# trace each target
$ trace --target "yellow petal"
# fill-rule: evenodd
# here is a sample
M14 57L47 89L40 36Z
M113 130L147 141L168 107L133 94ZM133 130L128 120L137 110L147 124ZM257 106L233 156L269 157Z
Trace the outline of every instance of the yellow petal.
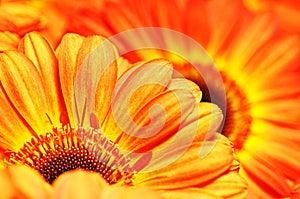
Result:
M143 197L143 199L162 199L162 195L161 197L158 193L146 188L139 188L133 187L135 188L127 187L117 187L111 186L104 190L104 191L101 198L106 199L106 198L117 199L139 199L142 195Z
M74 118L76 122L88 122L90 114L95 110L95 103L100 125L102 122L110 106L111 95L117 75L117 69L115 61L116 57L116 52L112 44L103 38L98 36L93 36L84 38L74 34L67 34L62 40L57 52L62 89L67 108L68 115L69 115L71 124L74 125ZM74 95L76 101L72 100ZM97 98L93 98L95 94Z
M0 51L9 50L16 50L18 46L20 38L19 37L17 34L6 31L2 32L0 32Z
M236 172L229 172L203 188L204 189L209 190L218 196L224 198L239 199L246 198L246 197L248 193L248 185L246 181Z
M11 104L4 92L3 87L1 87L0 90L0 113L1 117L0 122L0 149L2 148L4 153L7 150L16 151L23 146L25 140L29 139L34 133L27 125L25 120L21 118L19 114L18 113Z
M38 33L33 32L26 35L20 44L19 50L23 52L34 64L39 74L42 79L43 88L45 92L48 106L50 111L47 113L55 126L60 126L60 114L65 111L65 107L61 90L59 79L57 60L51 46L48 42L42 35Z
M74 34L66 34L62 39L62 40L56 51L57 51L57 55L59 70L61 85L63 95L65 103L66 103L67 113L69 117L71 126L74 126L74 122L72 108L73 103L74 81L77 71L79 66L76 65L76 61L78 54L79 49L82 47L82 42L83 44L84 37Z
M198 130L195 139L195 141L201 141L209 137L205 137L207 136L218 131L222 122L223 118L222 110L216 105L211 103L203 102L202 102L198 104L200 115L199 113ZM194 113L195 112L191 113L194 114Z
M169 86L169 89L173 90L174 89L190 90L194 95L196 99L197 102L200 102L202 97L202 93L198 85L195 83L191 81L184 78L175 78L174 80L173 78Z
M165 197L163 198L172 199L181 199L185 198L194 199L201 199L199 198L208 199L223 199L223 198L216 195L211 191L203 189L193 188L186 188L188 189L171 190L163 191L162 194Z
M97 173L92 173L84 171L78 170L73 171L75 170L64 173L60 176L54 181L53 188L54 189L53 198L60 199L67 199L71 198L73 199L94 198L100 198L101 194L102 191L108 187L108 186L103 178Z
M79 117L83 116L80 113L83 108L84 103L87 119L89 119L91 113L96 113L99 122L101 126L104 119L110 107L111 103L111 98L113 90L117 77L117 65L116 60L117 56L117 52L114 46L107 40L101 37L94 36L92 37L88 37L83 41L82 48L79 49L76 65L80 65L79 70L76 77L74 91L75 93L76 107ZM91 126L88 121L81 121L83 122L87 122L87 126Z
M118 72L118 78L117 78L118 80L121 76L122 75L128 70L134 66L135 65L130 64L128 60L124 59L123 57L119 57L117 60Z
M51 130L52 127L46 114L49 112L48 110L46 98L43 88L42 79L39 75L37 70L30 60L21 53L12 51L7 51L0 54L0 71L1 83L3 87L4 91L14 107L19 114L36 133L41 133L47 130Z
M157 189L180 189L193 186L203 186L207 183L211 182L220 176L229 169L234 159L232 148L232 144L222 135L218 134L218 139L216 140L205 141L204 143L194 143L190 146L186 146L176 147L167 153L162 154L153 161L153 168L162 167L160 169L149 172L144 172L142 171L137 174L135 181L138 186L151 186ZM182 150L186 150L183 156L178 159L174 162L170 164L169 159L178 153L182 153ZM207 155L203 157L200 157L200 150L207 150ZM151 168L146 168L150 170Z
M22 166L18 165L19 166L12 166L8 168L2 169L0 171L0 177L1 179L0 184L0 188L1 198L5 198L28 199L51 199L52 190L50 186L42 177L38 172L26 166Z
M122 131L125 131L132 127L136 126L136 123L131 122L133 117L148 103L160 93L165 90L170 81L171 81L172 69L169 62L158 60L148 62L140 64L133 67L124 74L121 77L118 81L114 90L114 94L112 100L112 107L103 126L104 132L111 140L116 140L120 136ZM154 77L153 74L157 74Z
M143 107L139 112L134 115L133 121L138 127L131 126L127 126L127 130L122 137L120 141L120 147L132 150L136 152L144 152L153 149L169 139L177 132L179 128L184 128L186 124L190 122L186 120L196 103L191 93L185 92L180 93L180 99L179 103L173 92L170 91L165 93L158 96ZM158 103L160 106L158 109ZM150 113L151 119L149 116Z

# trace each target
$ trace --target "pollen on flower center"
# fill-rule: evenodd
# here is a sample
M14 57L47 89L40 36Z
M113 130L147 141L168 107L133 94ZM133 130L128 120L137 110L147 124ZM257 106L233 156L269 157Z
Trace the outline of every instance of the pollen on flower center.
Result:
M120 183L121 184L132 185L134 172L129 163L129 158L125 157L113 143L96 130L92 129L87 130L81 129L76 131L69 127L59 128L54 128L53 131L37 137L33 137L30 141L25 143L23 147L17 152L10 152L8 158L7 164L26 164L40 172L49 183L52 183L58 176L67 171L77 169L81 169L92 172L97 172L110 184Z
M241 89L239 85L238 85L223 73L221 73L226 91L227 106L226 113L226 117L224 127L222 133L230 139L234 144L234 148L238 150L242 148L244 143L247 138L250 131L252 120L250 113L250 106L248 102L247 97Z

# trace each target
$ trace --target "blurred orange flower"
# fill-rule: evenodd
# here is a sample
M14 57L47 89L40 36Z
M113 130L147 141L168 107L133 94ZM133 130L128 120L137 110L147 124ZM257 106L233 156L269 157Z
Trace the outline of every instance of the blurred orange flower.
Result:
M0 42L3 42L3 38L1 38L1 34L10 35L22 37L27 33L34 31L38 31L44 34L54 47L58 45L62 37L67 31L67 27L72 25L70 22L73 17L77 15L76 13L80 11L81 8L91 5L94 9L98 9L102 8L103 4L103 0L96 0L76 1L62 0L60 1L54 0L2 0L0 2ZM7 49L17 48L18 42L8 46L7 43L0 43L0 50Z
M201 91L197 85L186 79L173 77L173 69L169 62L162 60L154 60L131 65L125 60L117 57L115 46L100 36L83 37L75 34L65 34L55 53L47 40L37 32L25 35L19 46L19 51L5 51L0 54L1 100L0 138L1 166L19 164L25 164L37 170L48 182L54 184L54 193L63 198L86 189L94 189L92 182L82 183L71 172L69 177L57 177L66 172L78 168L98 173L111 185L135 187L148 187L158 191L167 198L205 197L214 198L243 198L247 193L247 185L238 173L239 163L233 152L232 145L228 139L216 132L222 120L222 112L215 104L201 102ZM36 182L41 189L39 193L30 193L31 187L19 187L19 182L23 182L19 174L7 180L14 187L6 189L10 193L1 192L1 194L9 194L15 189L22 194L40 194L46 197L50 187L33 174ZM0 173L7 176L6 172L22 173L22 169L9 168ZM203 158L199 156L199 150L207 152ZM90 178L85 174L81 173L82 178ZM94 90L94 96L89 92Z
M82 10L73 19L73 24L68 30L86 35L98 33L109 36L134 28L149 27L164 27L184 33L202 44L214 60L223 78L225 88L227 92L227 106L225 122L223 133L233 141L242 165L242 175L248 180L250 188L249 198L272 198L289 197L292 191L293 184L300 178L300 173L298 162L300 155L298 148L300 141L299 131L300 127L300 89L297 85L300 80L299 70L300 50L300 41L298 35L287 35L279 30L273 16L266 13L251 13L240 0L222 0L200 1L187 0L183 1L159 0L144 1L134 0L121 0L113 2L107 1L101 11L87 8ZM175 64L176 69L181 71L186 77L193 80L203 87L200 77L184 60L159 50L146 51L142 50L127 57L132 61L164 57L168 59ZM174 41L170 35L157 36L151 41L155 44L157 37L166 48L176 46L184 51L189 52L190 56L196 56L189 47L178 40ZM130 38L127 44L134 44L146 39L151 40L151 35L137 35L134 39ZM90 13L85 16L81 13Z
M60 13L58 9L47 0L43 1L31 0L2 0L0 3L0 38L2 43L1 34L10 35L22 37L27 33L34 31L39 31L46 35L49 40L56 46L65 32L67 23L67 16ZM0 43L0 49L12 48L12 45L8 46ZM68 7L68 9L72 10L72 7ZM13 45L15 46L19 41ZM47 12L44 11L47 10Z

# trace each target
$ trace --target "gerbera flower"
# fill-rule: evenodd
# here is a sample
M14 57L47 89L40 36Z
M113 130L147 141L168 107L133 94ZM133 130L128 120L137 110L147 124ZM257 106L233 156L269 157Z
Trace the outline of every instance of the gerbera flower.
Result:
M173 77L173 70L169 62L162 60L154 60L130 65L126 60L118 59L113 45L99 36L84 37L74 34L65 35L55 53L47 40L37 33L30 33L25 36L19 46L19 51L5 51L0 54L1 99L0 146L2 165L26 164L36 170L51 184L59 184L58 189L62 186L70 187L73 181L71 177L67 179L63 176L59 180L55 179L64 172L78 168L98 173L110 184L115 186L148 187L158 191L167 198L205 197L210 198L244 198L247 192L247 186L238 173L239 164L233 152L231 143L224 136L215 133L222 120L222 113L218 107L210 103L199 103L202 94L197 85L185 79ZM208 152L205 157L199 158L199 149ZM69 181L70 185L65 185L60 181ZM72 189L80 189L78 183ZM49 185L41 185L45 190ZM39 180L38 184L44 184Z
M219 0L205 1L170 1L166 0L160 1L120 0L116 2L107 2L102 10L98 11L86 9L80 12L91 13L81 20L95 21L87 24L79 22L68 28L72 31L87 35L93 33L103 34L109 36L130 29L150 26L167 28L182 32L196 40L205 47L214 60L221 73L227 93L227 106L225 124L222 133L229 137L238 153L242 167L242 175L248 180L250 188L249 198L272 198L289 197L293 189L293 185L300 176L298 161L300 157L298 146L300 142L299 131L300 89L296 86L300 80L299 69L299 59L300 45L299 37L295 35L285 35L277 29L276 23L271 16L264 14L254 15L245 8L243 2L238 0L230 1ZM182 73L202 86L201 78L191 67L187 67L188 63L160 50L153 50L148 54L141 50L127 57L131 60L147 59L155 57L165 57L175 64L177 70L181 69ZM185 52L189 52L191 57L196 56L190 47L166 34L149 35L145 34L134 37L134 41L124 41L128 44L143 44L144 40L150 40L154 43L159 41L164 44L165 49L181 48ZM100 24L102 29L90 24Z

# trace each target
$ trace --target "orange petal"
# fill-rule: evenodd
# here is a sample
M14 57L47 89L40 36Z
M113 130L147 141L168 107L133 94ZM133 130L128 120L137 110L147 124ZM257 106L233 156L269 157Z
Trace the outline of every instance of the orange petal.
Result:
M7 51L0 54L0 71L1 83L6 94L12 104L21 116L32 128L36 133L41 133L47 130L51 130L52 126L49 121L46 114L49 112L47 105L46 96L44 92L42 82L42 78L40 77L36 68L29 59L22 54L17 52L11 51Z
M51 197L52 190L49 184L45 182L41 175L36 171L26 166L22 166L18 165L19 166L12 166L8 168L2 169L0 171L1 180L0 183L0 188L1 198L6 198L27 199L50 199Z
M221 175L227 170L229 169L234 159L232 148L232 144L222 135L218 134L218 139L204 142L202 143L198 142L188 146L175 147L173 150L163 154L154 161L152 166L154 169L160 167L160 169L149 172L144 172L142 171L137 174L135 180L137 186L151 186L156 189L181 189L187 187L204 185L204 184L212 181ZM170 164L169 159L173 157L176 153L180 152L187 149L183 156L178 159L174 162ZM206 156L200 158L200 150L207 151ZM145 168L149 170L152 168Z
M205 46L208 42L210 38L211 32L211 28L209 24L210 23L209 18L208 11L206 8L207 5L204 4L208 2L200 1L187 1L186 6L185 12L186 12L184 16L180 19L193 19L191 20L184 20L184 24L187 23L185 27L187 27L186 31L190 37L191 37L197 41L201 44ZM172 17L169 18L172 19ZM194 22L197 21L197 23Z
M281 137L280 143L277 139L275 142L271 139L266 142L265 138L259 139L251 139L251 143L255 143L256 144L261 143L254 148L253 146L246 143L245 148L253 157L258 157L264 162L270 163L280 170L283 175L288 179L296 180L300 178L299 162L300 156L298 148L297 149L300 139L296 137L292 137L292 135L289 135L293 138L293 142L289 142ZM293 132L290 130L283 130L279 133L291 134ZM299 131L296 130L294 133L299 134ZM266 145L269 150L265 150ZM253 147L250 149L248 148L251 146ZM276 130L272 132L277 132ZM275 137L276 135L272 135Z
M247 88L248 89L254 88L259 90L263 89L267 89L272 87L278 88L272 84L270 85L268 79L275 79L279 77L285 79L286 77L293 76L293 69L297 71L299 69L297 61L300 55L300 38L294 35L290 36L282 37L274 37L271 39L269 38L267 42L263 45L264 47L259 49L255 54L251 60L243 67L246 69L242 70L247 74L244 78L238 78L242 83L247 82L252 80L252 78L262 74L263 73L266 78L262 78L258 81L254 82L251 82L251 87ZM284 83L280 81L273 83L276 85L284 85ZM251 98L256 98L256 96L248 96ZM257 96L265 95L265 93L262 93ZM283 73L288 75L282 76ZM287 50L290 53L286 54Z
M51 46L48 42L42 35L38 33L33 32L26 35L20 44L19 50L21 50L33 63L42 78L43 89L45 90L49 112L47 113L55 126L60 126L60 114L65 111L65 107L61 91L59 79L57 60Z
M250 179L255 184L259 184L258 190L259 188L264 192L268 193L269 197L276 198L284 197L288 196L291 191L291 189L288 184L281 170L271 163L265 161L258 156L254 156L246 152L244 152L239 154L242 165L243 171L243 175L246 179ZM252 185L249 181L249 187L252 188Z
M210 16L210 32L211 34L208 46L206 48L211 56L215 57L216 54L227 48L232 41L232 38L234 38L238 31L241 25L241 18L235 16L247 16L243 7L242 2L234 0L235 1L229 0L218 0L216 1L212 1L206 2L207 7L207 11ZM193 22L193 19L187 20Z
M53 188L54 189L53 198L62 199L68 199L70 198L74 199L93 198L100 198L101 194L108 186L103 178L97 173L92 173L80 170L75 170L64 173L60 176L54 181Z
M256 179L252 178L251 178L248 176L247 175L243 169L243 167L242 166L239 173L245 178L249 186L248 187L248 197L246 198L253 199L259 199L263 198L266 199L283 198L281 197L274 197L274 196L270 190L266 189L261 187L261 185L257 183Z
M273 13L274 14L277 21L284 30L289 32L298 33L300 32L300 26L297 19L299 19L300 17L299 7L299 3L297 0L279 1L275 1L273 0L269 1L247 0L243 2L252 10L256 12L266 11L269 12L269 11Z
M0 32L0 51L9 50L16 50L18 46L19 42L20 39L18 35L7 31L3 31L5 32Z
M293 185L293 189L291 193L291 199L298 199L300 196L300 180L297 180L294 186Z

